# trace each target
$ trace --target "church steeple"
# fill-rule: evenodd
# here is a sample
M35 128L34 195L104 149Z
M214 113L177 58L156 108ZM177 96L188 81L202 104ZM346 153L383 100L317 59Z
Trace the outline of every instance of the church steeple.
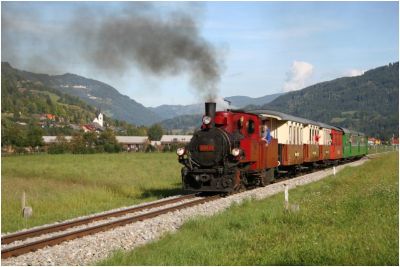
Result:
M97 110L99 111L96 111L96 116L97 116L93 121L93 123L98 123L102 128L103 126L103 113L102 115L101 111Z

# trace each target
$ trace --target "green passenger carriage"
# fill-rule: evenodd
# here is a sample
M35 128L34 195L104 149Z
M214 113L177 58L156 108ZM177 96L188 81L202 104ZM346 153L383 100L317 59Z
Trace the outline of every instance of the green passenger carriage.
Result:
M364 134L344 128L341 128L343 132L343 158L357 158L367 154L368 152L368 141Z

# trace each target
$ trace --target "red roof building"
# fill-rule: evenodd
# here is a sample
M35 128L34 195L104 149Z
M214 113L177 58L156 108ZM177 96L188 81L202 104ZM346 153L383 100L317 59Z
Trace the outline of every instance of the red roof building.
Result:
M396 138L397 137L392 137L391 142L392 145L399 145L399 138L398 137Z

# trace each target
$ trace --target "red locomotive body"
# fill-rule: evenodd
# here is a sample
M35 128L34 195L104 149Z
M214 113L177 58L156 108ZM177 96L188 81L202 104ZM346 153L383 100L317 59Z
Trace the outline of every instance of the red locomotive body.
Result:
M234 134L235 132L240 133L243 137L240 141L240 147L243 151L243 157L239 160L243 164L249 165L249 170L255 171L269 168L273 168L278 166L277 154L278 146L276 139L272 138L268 144L261 134L262 123L260 118L256 115L242 112L228 111L216 112L215 119L215 125L224 129L227 133Z

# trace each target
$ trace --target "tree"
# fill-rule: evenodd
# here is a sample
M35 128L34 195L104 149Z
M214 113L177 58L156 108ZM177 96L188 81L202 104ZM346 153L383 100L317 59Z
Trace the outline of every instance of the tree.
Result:
M52 144L49 145L48 149L48 153L51 154L62 154L68 151L69 147L68 143L66 139L63 135L58 135L56 138L56 142Z
M83 134L83 138L85 143L86 151L86 153L95 153L96 143L97 145L97 140L98 136L96 132L88 132Z
M160 124L154 124L149 128L148 133L150 140L155 141L159 141L161 138L163 134L163 130Z
M20 127L12 122L6 119L5 118L2 122L2 130L1 128L2 136L1 140L2 142L2 146L6 145L10 145L18 147L24 147L26 144L26 130L24 130Z
M37 126L31 125L30 124L27 135L27 139L26 143L27 145L32 147L41 146L43 145L42 137L43 135L43 130Z
M77 154L86 154L86 145L85 141L81 132L77 133L75 133L72 137L71 144L70 142L71 151L72 153Z
M122 149L121 145L117 142L114 132L110 129L107 129L101 133L98 139L98 141L97 143L99 147L97 148L99 149L102 147L104 151L109 153L120 152Z

